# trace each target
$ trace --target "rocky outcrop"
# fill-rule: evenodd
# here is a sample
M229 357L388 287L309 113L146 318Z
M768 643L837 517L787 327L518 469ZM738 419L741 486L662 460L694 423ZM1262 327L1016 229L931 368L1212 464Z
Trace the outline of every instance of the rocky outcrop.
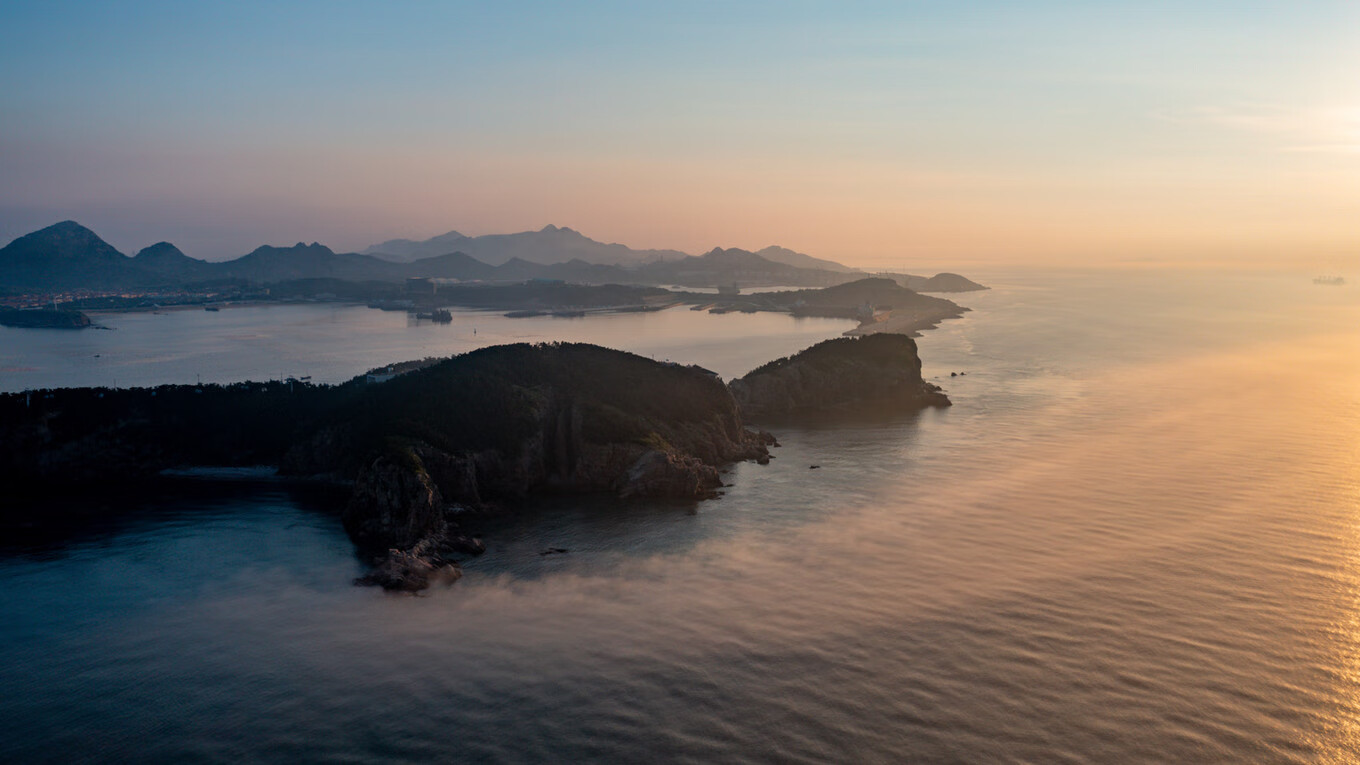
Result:
M358 546L375 554L376 569L360 582L406 591L447 575L453 552L476 552L481 543L460 533L456 519L464 510L487 510L534 492L611 493L622 498L650 497L698 500L712 497L721 486L719 467L746 458L767 461L771 435L744 429L736 403L722 381L704 370L667 364L591 345L500 346L468 354L383 384L361 410L375 415L324 428L290 451L287 464L320 473L343 471L343 466L326 464L336 442L383 443L376 456L361 466L344 517L345 527ZM339 436L341 426L351 435Z
M404 461L385 455L373 460L356 479L353 492L342 517L347 532L356 543L364 547L388 547L410 548L427 539L444 537L448 528L443 497L421 464L410 454Z
M767 460L769 436L747 430L729 390L713 373L586 344L515 345L490 347L431 363L383 383L316 386L284 382L164 386L152 389L67 389L0 395L0 480L7 502L40 503L49 493L80 488L104 492L111 484L150 480L163 468L276 465L281 475L324 479L352 486L343 521L359 549L379 565L364 581L404 590L445 575L456 565L450 556L477 553L482 545L457 527L464 510L491 511L535 492L603 492L625 497L670 497L695 500L713 496L720 466L736 460Z
M450 516L464 510L462 506L446 504L442 492L430 476L415 450L407 445L395 444L365 467L355 481L354 489L342 517L347 532L361 550L373 553L374 568L369 574L356 580L358 584L379 586L391 590L413 591L422 589L437 581L451 582L461 576L461 567L449 555L456 553L479 554L486 549L481 540L462 533Z
M417 592L437 583L451 583L462 577L462 568L456 563L445 558L435 542L423 542L409 549L390 548L386 554L376 559L372 570L367 574L356 579L355 583L362 586L379 586L387 590L407 592Z
M729 387L710 372L586 344L498 345L434 363L382 383L315 386L277 382L128 389L69 389L0 395L0 480L7 498L41 499L47 492L82 486L105 490L110 481L146 480L163 468L276 465L283 475L327 478L351 486L342 521L357 547L376 567L360 582L407 591L458 575L456 557L480 553L485 547L459 525L474 512L492 512L534 492L607 493L626 498L704 499L716 495L723 466L735 461L769 462L773 436L745 428L738 398L751 415L883 398L922 404L948 401L922 382L914 343L906 337L874 336L863 340L836 340L766 366Z
M950 406L949 400L938 387L923 380L915 341L904 335L883 333L856 338L839 338L823 342L795 355L769 363L732 382L730 387L745 416L762 418L863 408L908 410L934 406Z
M456 519L469 511L494 509L496 502L510 500L537 490L588 493L612 493L621 498L666 498L699 500L713 497L722 484L718 465L743 458L768 462L767 444L774 442L769 434L740 431L741 439L731 440L720 430L710 433L703 458L682 452L666 443L592 443L575 434L548 438L541 433L525 440L518 451L507 455L492 451L452 455L421 441L394 446L362 468L342 517L347 531L360 549L369 553L374 563L373 571L355 582L403 591L415 591L437 582L455 581L462 572L451 554L479 554L486 548L480 540L462 533ZM570 411L561 415L570 418L581 415Z
M717 468L704 463L695 457L649 449L622 475L618 492L621 497L650 496L693 498L707 498L713 496L716 489L723 485Z

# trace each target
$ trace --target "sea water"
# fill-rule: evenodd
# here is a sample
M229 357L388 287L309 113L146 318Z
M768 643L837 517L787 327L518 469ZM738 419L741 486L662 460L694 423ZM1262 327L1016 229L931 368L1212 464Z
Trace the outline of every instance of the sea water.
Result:
M222 383L308 377L315 383L339 383L385 364L434 356L447 356L495 344L554 341L590 342L680 363L704 363L726 377L739 376L764 361L786 355L855 326L853 321L769 313L716 315L682 306L656 312L605 313L573 318L544 316L513 319L494 311L451 309L452 323L433 323L403 311L380 311L360 305L333 303L231 305L215 312L183 308L136 312L91 312L98 329L46 331L0 327L0 392L67 386L140 387L164 384Z
M1355 762L1360 751L1360 296L1354 288L1315 287L1306 275L1143 272L976 274L992 291L956 296L974 311L919 340L927 377L945 386L955 406L914 415L782 427L771 465L737 464L723 498L694 505L555 499L477 523L489 546L455 586L410 598L349 586L363 568L339 525L334 501L276 482L174 482L148 496L105 498L100 521L60 535L11 535L0 557L0 759L15 761L394 761ZM660 351L733 374L843 329L837 324L768 344L734 323L648 341L644 325L583 319L565 324L574 338ZM314 347L281 321L274 341L329 359L346 358L345 339L324 331ZM84 380L82 365L17 359L6 346L6 365L48 368L41 385ZM359 354L326 373L338 379L380 362ZM384 343L440 328L400 327Z

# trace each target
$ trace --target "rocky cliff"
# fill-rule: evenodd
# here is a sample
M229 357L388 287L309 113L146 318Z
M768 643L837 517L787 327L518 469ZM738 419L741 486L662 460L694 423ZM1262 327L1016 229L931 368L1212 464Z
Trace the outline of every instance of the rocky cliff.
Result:
M769 435L744 429L734 398L720 380L703 370L652 361L635 355L584 344L516 345L480 349L368 388L341 413L298 442L282 460L285 472L355 475L355 489L344 514L345 526L358 545L376 555L376 571L361 581L396 589L414 589L457 570L447 554L476 552L481 545L458 531L456 520L466 510L486 510L536 491L613 493L621 497L707 498L721 485L719 467L736 460L768 458Z
M460 574L454 558L483 550L459 525L468 512L495 512L534 492L587 492L697 500L715 495L724 464L742 460L768 461L772 436L745 428L742 419L861 406L903 408L949 405L938 388L922 381L915 342L898 334L831 340L762 367L728 386L706 370L660 362L584 343L493 346L428 364L383 383L316 386L275 382L129 389L71 389L0 395L0 478L10 497L37 497L82 485L104 492L114 483L147 479L163 468L275 464L283 475L325 477L351 486L342 522L358 548L372 557L375 567L360 583L411 591Z
M925 382L921 375L921 363L914 340L904 335L884 333L859 337L838 338L820 343L793 356L773 361L732 382L730 388L743 413L751 418L766 418L808 413L855 409L914 409L935 406L949 406L950 402L938 386Z

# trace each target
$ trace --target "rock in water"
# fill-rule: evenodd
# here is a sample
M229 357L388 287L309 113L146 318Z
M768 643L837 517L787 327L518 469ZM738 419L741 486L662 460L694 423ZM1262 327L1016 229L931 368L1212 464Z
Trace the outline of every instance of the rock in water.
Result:
M618 494L624 498L636 496L698 498L711 498L722 483L717 467L706 464L694 457L654 450L643 453L622 478Z
M356 584L364 586L380 586L387 590L410 592L422 590L437 582L451 583L462 577L462 570L456 563L444 559L435 551L433 542L416 546L408 550L390 549L384 557L378 559L373 569L366 575L355 580Z
M908 410L934 406L949 406L950 402L938 386L925 382L921 375L921 364L914 339L901 334L879 333L856 338L850 337L824 341L793 356L773 361L732 382L730 388L744 415L756 418L842 410L878 408Z

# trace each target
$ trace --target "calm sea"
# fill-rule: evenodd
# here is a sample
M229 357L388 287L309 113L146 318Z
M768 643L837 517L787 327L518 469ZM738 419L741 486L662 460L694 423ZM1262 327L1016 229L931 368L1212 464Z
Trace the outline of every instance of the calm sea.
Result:
M93 320L107 330L46 331L0 327L0 392L66 386L138 387L170 383L227 382L309 376L313 382L339 383L387 363L461 353L487 345L554 340L590 342L684 363L703 363L725 377L741 376L763 360L790 354L856 325L848 320L791 317L769 313L714 315L681 307L653 313L606 314L577 318L538 317L511 319L498 312L452 309L453 323L437 324L400 312L383 312L362 306L324 303L229 307L217 312L170 308L159 312L91 313Z
M279 484L180 482L152 496L107 499L109 522L65 535L7 540L0 552L0 759L11 761L1004 762L1353 762L1360 758L1360 288L1314 286L1306 275L1022 272L973 275L995 289L957 298L975 310L920 339L927 377L939 377L956 406L915 416L776 430L783 444L770 466L737 465L724 498L695 506L556 500L480 524L490 548L455 586L413 599L348 585L362 569L329 501ZM105 316L110 332L0 334L0 382L9 390L57 384L137 384L300 374L335 381L388 361L515 339L588 339L711 367L727 377L845 329L844 323L686 312L571 320L515 320L461 313L452 326L407 325L404 317L359 309L304 306Z

